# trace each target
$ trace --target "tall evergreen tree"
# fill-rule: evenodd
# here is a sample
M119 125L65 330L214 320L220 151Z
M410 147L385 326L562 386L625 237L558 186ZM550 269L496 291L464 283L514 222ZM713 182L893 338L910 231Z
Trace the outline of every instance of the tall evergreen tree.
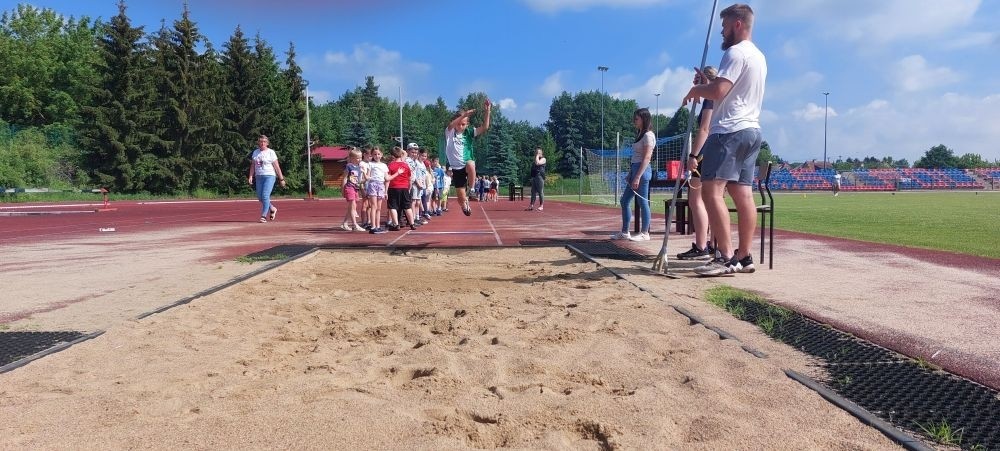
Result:
M137 166L144 153L144 144L149 141L145 128L149 113L148 97L142 91L141 71L143 67L141 39L143 35L142 27L132 27L124 1L118 3L119 13L113 18L98 43L101 56L97 70L104 75L91 91L93 104L82 109L86 127L81 136L81 143L87 151L85 162L87 169L97 183L119 191L131 192L144 190L142 177Z
M243 183L244 168L231 166L226 156L226 142L220 138L224 133L225 112L231 97L231 91L226 84L226 74L219 55L210 42L206 41L206 50L197 60L195 81L196 101L192 108L190 145L183 149L189 156L192 166L192 176L189 190L193 191L202 187L219 192L228 192L233 185Z
M285 69L280 72L280 78L276 81L281 88L276 92L279 96L276 100L277 108L280 113L277 119L275 134L279 137L284 148L282 156L282 167L290 187L295 188L305 185L307 175L305 160L307 158L305 116L306 101L305 94L305 85L302 78L302 70L295 60L296 54L294 44L290 43L286 54ZM317 180L321 180L322 172L315 171L322 166L314 163L314 185Z
M242 29L238 26L224 47L222 58L225 74L225 85L229 94L225 100L222 141L224 166L230 168L228 173L224 171L218 174L216 183L229 192L236 192L245 186L245 170L248 166L250 151L256 139L263 131L263 115L261 109L263 102L261 98L259 66L256 62Z

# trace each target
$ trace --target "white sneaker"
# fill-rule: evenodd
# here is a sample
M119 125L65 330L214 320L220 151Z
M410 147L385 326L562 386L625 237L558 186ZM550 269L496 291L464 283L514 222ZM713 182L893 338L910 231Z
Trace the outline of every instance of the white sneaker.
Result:
M632 241L649 241L650 237L648 232L643 232L628 238Z
M543 206L540 205L537 209L537 211L543 211Z
M615 234L610 237L611 240L628 240L632 239L628 232L620 232L622 233Z

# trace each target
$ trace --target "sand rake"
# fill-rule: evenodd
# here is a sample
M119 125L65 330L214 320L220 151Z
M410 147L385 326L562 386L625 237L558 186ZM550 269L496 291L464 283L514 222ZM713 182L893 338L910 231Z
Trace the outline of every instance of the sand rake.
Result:
M677 201L680 195L682 186L682 178L678 177L675 183L673 196L666 213L666 228L661 247L652 267L652 271L670 276L676 276L669 272L668 258L669 246L669 241L671 225L675 216ZM684 179L690 179L690 175L687 169L688 156L692 151L691 147L693 126L696 120L695 111L695 103L692 102L688 121L684 147L681 157L681 171L684 175ZM700 71L706 64L708 50L718 4L718 0L714 0L707 31L700 65L697 70Z

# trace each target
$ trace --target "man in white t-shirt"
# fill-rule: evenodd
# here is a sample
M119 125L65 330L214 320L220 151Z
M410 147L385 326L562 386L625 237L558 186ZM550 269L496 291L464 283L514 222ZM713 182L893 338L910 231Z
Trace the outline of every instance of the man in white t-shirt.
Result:
M837 197L841 188L841 180L842 176L839 172L834 174L834 182L833 186L834 196Z
M694 271L699 275L716 276L740 272L753 273L754 265L750 252L756 224L756 208L753 197L752 186L756 161L762 141L759 122L767 70L765 57L751 40L754 17L752 9L747 4L733 4L721 12L724 53L717 78L705 84L701 72L696 69L695 85L684 98L684 103L702 98L715 101L710 132L701 153L704 157L700 170L703 183L702 196L708 212L711 229L718 241L719 257ZM732 250L729 214L723 196L727 190L733 199L738 213L739 244L736 252Z

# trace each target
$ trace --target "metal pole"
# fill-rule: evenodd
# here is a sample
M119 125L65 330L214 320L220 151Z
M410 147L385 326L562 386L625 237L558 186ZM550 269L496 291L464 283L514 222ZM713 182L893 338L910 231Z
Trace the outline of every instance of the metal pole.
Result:
M824 155L823 159L824 163L824 169L828 168L827 167L827 128L828 106L828 100L829 92L824 92L825 99L824 118Z
M604 102L605 98L604 83L604 74L609 68L605 66L598 66L598 69L601 73L601 149L603 150L605 147L604 120Z
M617 203L620 197L620 169L621 155L620 157L621 150L620 131L616 135L616 156L615 160L616 164L615 171L615 194L614 205L618 205Z
M578 195L578 202L582 204L582 189L583 167L583 148L581 145L580 149L579 172Z
M313 197L313 192L311 162L311 149L310 118L309 114L310 112L310 108L309 104L310 100L308 88L308 82L304 80L306 103L306 135L307 153L308 189L307 198L312 199Z
M403 147L404 140L403 133L403 105L401 93L401 86L398 87L399 111L399 126L400 132L399 139L400 147Z
M658 137L659 135L658 120L659 115L658 102L659 96L661 95L660 93L656 93L655 95L656 99L656 108L655 125L656 131L655 129L655 133Z

